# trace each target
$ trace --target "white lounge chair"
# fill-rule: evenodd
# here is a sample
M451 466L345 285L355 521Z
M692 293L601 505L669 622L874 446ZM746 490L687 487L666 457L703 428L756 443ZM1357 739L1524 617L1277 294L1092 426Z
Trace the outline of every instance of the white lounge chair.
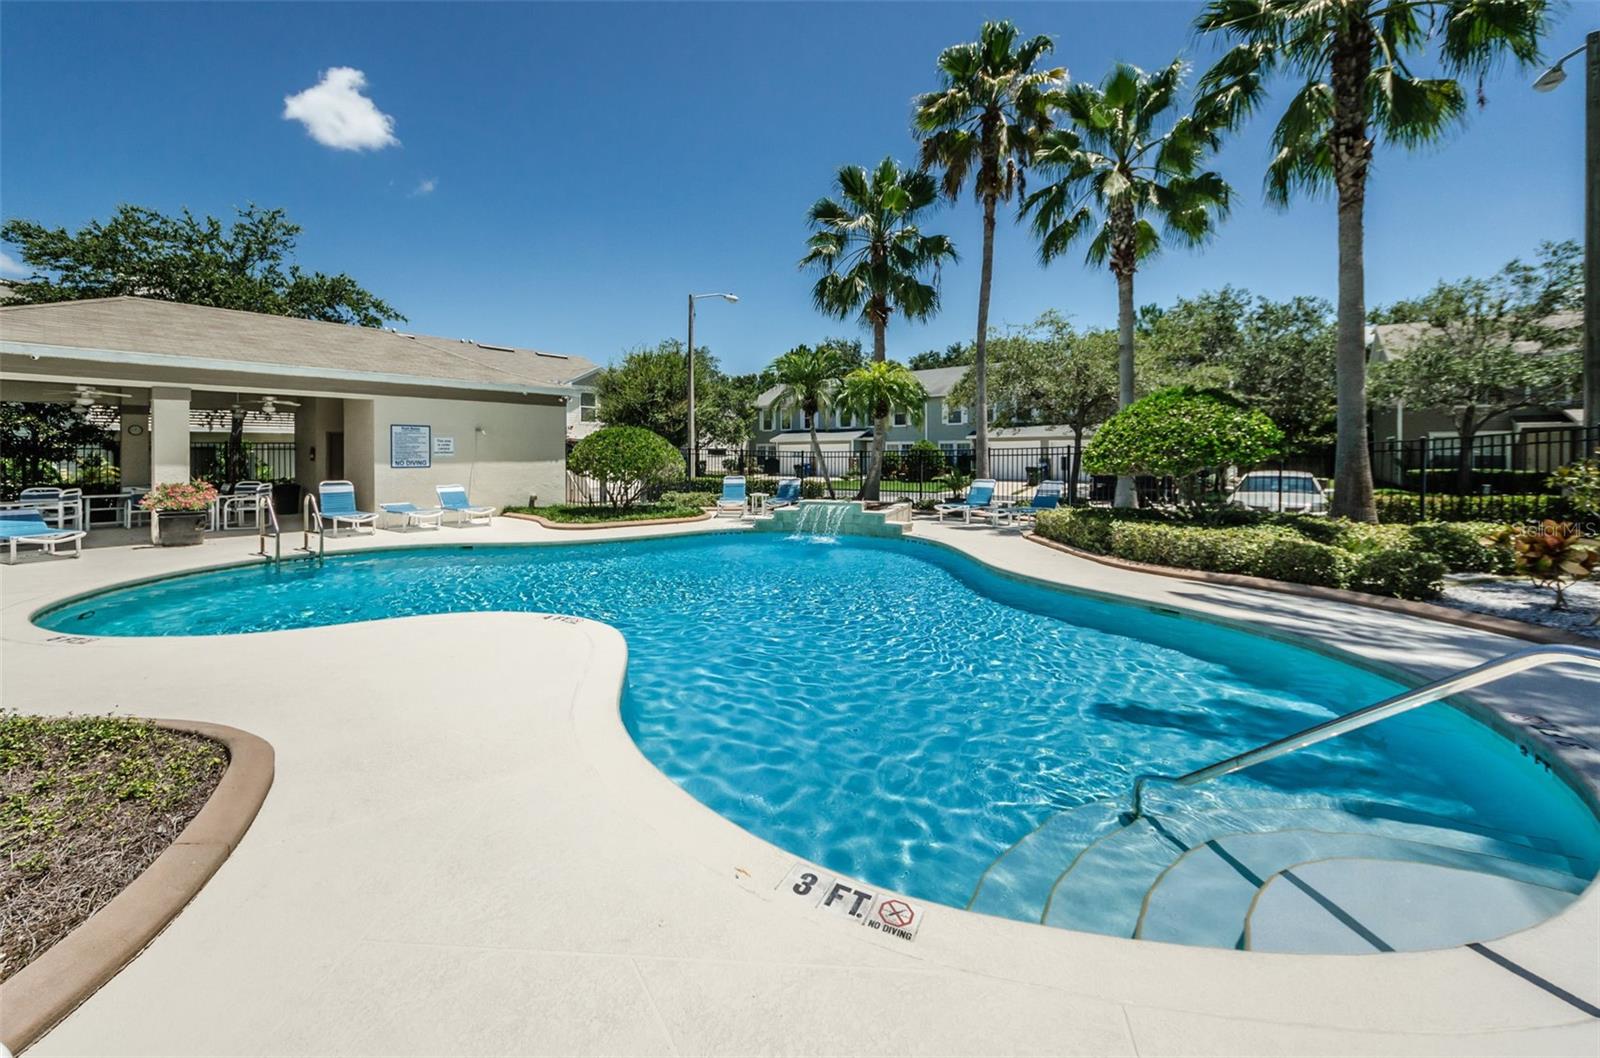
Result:
M0 510L0 541L9 545L9 562L16 562L18 544L25 544L40 547L48 554L55 555L62 544L73 543L73 558L81 557L81 540L88 534L84 531L54 529L46 524L39 510L27 508Z
M364 525L375 531L377 517L376 513L359 511L355 505L355 490L352 482L346 480L322 481L318 486L319 498L318 520L329 522L333 533L337 535L340 523L345 523L355 530Z
M380 504L380 511L393 518L398 518L403 528L419 527L437 529L441 527L445 512L442 507L420 508L408 502Z
M491 524L494 508L487 506L476 506L471 504L464 485L437 485L436 490L441 508L445 514L454 515L456 525L477 523Z
M746 480L744 476L731 475L724 477L722 493L716 503L716 513L720 515L726 512L742 517L748 507L748 497L746 489Z
M82 529L82 490L45 486L23 488L19 496L19 502L40 511L42 517L53 529Z
M255 480L241 480L234 485L233 490L219 499L219 516L220 528L225 530L231 527L244 528L259 528L267 497L271 491L270 484Z
M988 511L992 506L996 484L995 479L978 479L971 482L964 500L937 504L934 509L938 515L938 520L942 522L947 514L961 513L964 522L970 523L974 513Z

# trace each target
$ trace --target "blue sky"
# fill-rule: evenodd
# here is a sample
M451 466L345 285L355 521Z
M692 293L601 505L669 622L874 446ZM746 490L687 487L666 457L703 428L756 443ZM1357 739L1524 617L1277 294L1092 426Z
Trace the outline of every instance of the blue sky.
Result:
M935 85L933 60L943 46L972 37L983 18L1010 17L1026 32L1051 34L1073 78L1098 80L1115 59L1155 67L1182 51L1202 64L1208 53L1187 28L1197 5L1156 2L1021 4L51 4L7 2L0 9L0 213L73 228L124 203L225 214L247 202L284 207L305 229L297 258L305 268L348 272L406 312L415 331L540 347L608 361L629 348L682 334L687 292L735 290L740 304L704 303L697 334L733 370L753 370L794 343L858 328L819 316L810 305L811 276L798 271L808 204L826 192L839 164L915 158L909 127L910 97ZM1529 91L1530 74L1508 69L1487 82L1489 105L1441 148L1416 155L1381 153L1369 192L1367 271L1369 304L1421 292L1440 277L1489 272L1543 240L1581 236L1582 98L1579 77L1548 96ZM1330 201L1304 201L1281 213L1260 199L1270 121L1260 119L1228 145L1216 164L1239 190L1236 210L1204 251L1172 251L1138 277L1138 302L1161 302L1231 282L1271 296L1334 295L1334 213ZM1088 326L1115 320L1112 279L1068 259L1043 269L1024 230L1004 222L998 239L993 321L1020 324L1053 307ZM973 336L980 245L978 211L966 198L927 217L925 227L950 234L964 259L944 274L944 311L931 323L891 327L889 353L899 357ZM318 142L303 121L285 118L285 98L313 88L331 68L361 70L372 107L341 131L373 148L337 149ZM1564 53L1600 22L1600 3L1584 2L1560 15L1545 51ZM296 112L326 116L326 87ZM335 98L350 102L350 75L335 75Z

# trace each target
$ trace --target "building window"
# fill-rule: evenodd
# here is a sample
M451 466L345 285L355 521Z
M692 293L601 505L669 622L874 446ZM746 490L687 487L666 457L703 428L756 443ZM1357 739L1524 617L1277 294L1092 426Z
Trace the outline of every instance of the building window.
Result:
M763 432L772 432L775 428L773 424L773 415L771 411L767 409L762 409L759 414L758 429Z
M897 409L893 412L892 423L895 427L904 427L909 425L910 421L909 412L904 409Z
M597 394L593 392L581 392L579 396L579 417L581 422L595 422L599 421L597 402Z
M966 409L961 406L956 406L947 404L944 409L944 415L943 420L946 425L960 425L966 423Z

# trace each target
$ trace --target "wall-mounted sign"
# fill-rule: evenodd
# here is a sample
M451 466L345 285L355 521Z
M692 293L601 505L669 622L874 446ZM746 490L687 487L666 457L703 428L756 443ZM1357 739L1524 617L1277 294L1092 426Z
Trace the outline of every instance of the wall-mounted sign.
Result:
M431 425L391 424L391 468L431 468Z
M432 451L435 456L453 456L455 453L455 439L452 437L444 437L434 437L432 443Z

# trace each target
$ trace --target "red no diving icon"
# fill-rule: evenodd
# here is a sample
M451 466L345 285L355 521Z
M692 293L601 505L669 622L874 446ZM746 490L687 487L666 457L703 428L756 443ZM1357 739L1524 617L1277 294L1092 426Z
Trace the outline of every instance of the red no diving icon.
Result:
M879 917L885 924L898 928L904 928L910 925L915 916L911 906L901 901L892 899L883 902L878 908L877 913Z

